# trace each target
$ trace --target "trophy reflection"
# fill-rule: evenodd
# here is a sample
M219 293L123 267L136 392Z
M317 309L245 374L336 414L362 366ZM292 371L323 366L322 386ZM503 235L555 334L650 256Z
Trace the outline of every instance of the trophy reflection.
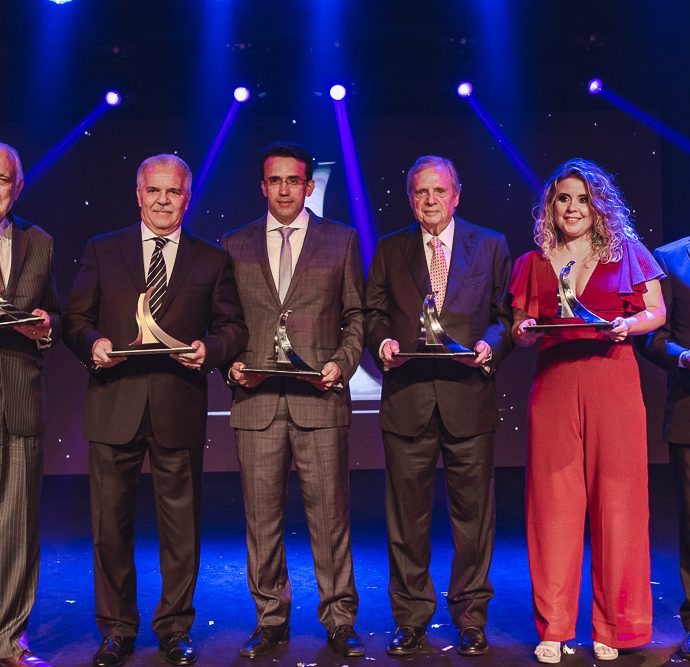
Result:
M156 322L150 310L150 300L152 289L148 289L145 293L140 294L135 315L138 328L138 337L130 343L127 349L116 350L106 353L109 357L132 356L156 354L173 354L192 353L196 351L193 347L189 346L166 333Z
M572 259L560 270L558 282L558 297L559 305L558 312L556 317L562 319L580 319L582 322L555 323L549 324L541 324L523 327L527 331L534 331L542 333L549 333L567 329L573 329L592 328L596 330L606 330L612 328L612 323L600 317L586 308L577 298L570 284L570 269L576 262Z
M287 331L287 320L292 310L287 310L281 314L278 322L274 339L274 356L269 359L269 368L254 368L245 366L242 370L243 373L290 377L306 380L321 378L321 372L316 370L300 357L291 344ZM338 393L344 389L343 382L337 381L331 388Z
M413 352L399 352L394 354L395 357L414 358L442 358L473 357L477 356L475 351L468 348L452 338L443 328L439 322L435 296L432 292L425 297L420 318L420 333L417 343L417 350Z

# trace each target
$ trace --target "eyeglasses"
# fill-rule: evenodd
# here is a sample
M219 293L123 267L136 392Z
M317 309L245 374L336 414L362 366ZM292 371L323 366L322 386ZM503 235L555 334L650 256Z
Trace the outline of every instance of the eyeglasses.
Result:
M278 188L285 184L290 188L297 187L306 183L306 180L300 178L296 176L290 176L283 178L276 176L272 176L264 179L264 183L270 188Z

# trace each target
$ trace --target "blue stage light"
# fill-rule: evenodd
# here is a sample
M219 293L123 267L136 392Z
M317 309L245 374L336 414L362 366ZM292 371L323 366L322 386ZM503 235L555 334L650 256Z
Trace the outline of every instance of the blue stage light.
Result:
M601 93L603 89L603 81L599 78L593 78L588 82L587 89L590 94L595 95Z
M51 3L60 5L68 3L72 1L73 0L49 0Z
M462 97L471 97L473 90L473 85L469 82L463 82L458 85L457 90L457 94Z
M336 84L331 87L329 93L331 98L336 101L339 101L345 98L347 92L345 87L340 84Z
M106 92L105 99L106 103L110 106L118 106L121 102L121 98L120 94L115 91L111 91Z
M243 103L249 100L250 96L250 92L249 89L243 86L235 88L233 95L235 100L240 103Z

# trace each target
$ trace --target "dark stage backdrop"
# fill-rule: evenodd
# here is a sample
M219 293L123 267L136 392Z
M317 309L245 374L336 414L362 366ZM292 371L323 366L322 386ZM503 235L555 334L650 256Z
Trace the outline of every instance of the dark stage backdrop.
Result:
M138 222L134 176L140 160L155 153L174 152L183 157L197 174L221 119L177 121L117 121L116 111L89 130L58 162L28 185L15 209L18 214L39 224L56 237L58 282L64 304L87 237ZM435 153L449 157L457 164L463 186L458 213L469 220L505 233L514 257L532 248L531 231L534 194L491 135L475 116L466 111L451 115L352 116L351 123L378 237L410 224L412 219L405 193L405 172L419 154ZM249 105L241 111L205 183L199 184L186 223L193 231L217 242L224 231L241 226L265 212L265 203L260 193L257 156L264 143L281 137L309 145L318 164L319 189L311 205L331 218L350 221L346 178L331 101L321 100L322 107L309 116L256 116ZM632 207L644 242L651 248L661 245L662 219L659 143L656 135L616 110L592 113L565 113L499 114L497 121L542 181L559 162L578 155L600 162L614 172ZM62 344L47 354L46 374L50 410L45 439L46 473L83 473L87 471L87 446L80 434L87 373ZM500 419L496 463L505 466L524 465L526 445L526 403L534 362L534 351L517 349L498 372ZM377 427L378 377L369 359L356 377L353 425L351 432L351 467L374 468L383 467L382 445ZM236 470L237 461L227 415L230 408L230 393L215 372L211 379L206 469L210 471ZM19 148L27 171L71 128L44 124L0 124L0 139ZM660 434L665 378L646 362L641 363L649 417L650 461L659 462L666 460Z

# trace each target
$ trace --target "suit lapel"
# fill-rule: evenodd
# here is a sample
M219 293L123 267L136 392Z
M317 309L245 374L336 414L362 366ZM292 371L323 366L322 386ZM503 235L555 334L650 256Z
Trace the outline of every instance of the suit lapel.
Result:
M286 294L284 303L287 304L304 274L306 266L308 266L314 253L321 244L321 219L309 211L309 221L306 232L304 242L291 279L290 285Z
M428 267L425 254L420 224L416 223L407 228L407 237L403 250L405 262L412 276L421 297L423 300L431 291L431 285Z
M146 291L146 279L144 273L143 255L141 231L141 225L138 224L125 230L125 234L120 238L120 247L122 258L135 289L139 294Z
M472 249L474 246L474 234L467 226L462 219L455 217L455 229L453 239L453 247L449 269L446 291L444 302L450 304L456 297L471 261Z
M280 305L279 295L271 271L269 260L267 242L267 219L264 217L255 222L252 230L253 234L253 245L255 254L265 280L267 287L277 304Z
M12 244L11 249L12 261L9 279L6 288L6 299L11 302L16 293L28 246L28 236L25 231L26 225L16 219L12 218Z

